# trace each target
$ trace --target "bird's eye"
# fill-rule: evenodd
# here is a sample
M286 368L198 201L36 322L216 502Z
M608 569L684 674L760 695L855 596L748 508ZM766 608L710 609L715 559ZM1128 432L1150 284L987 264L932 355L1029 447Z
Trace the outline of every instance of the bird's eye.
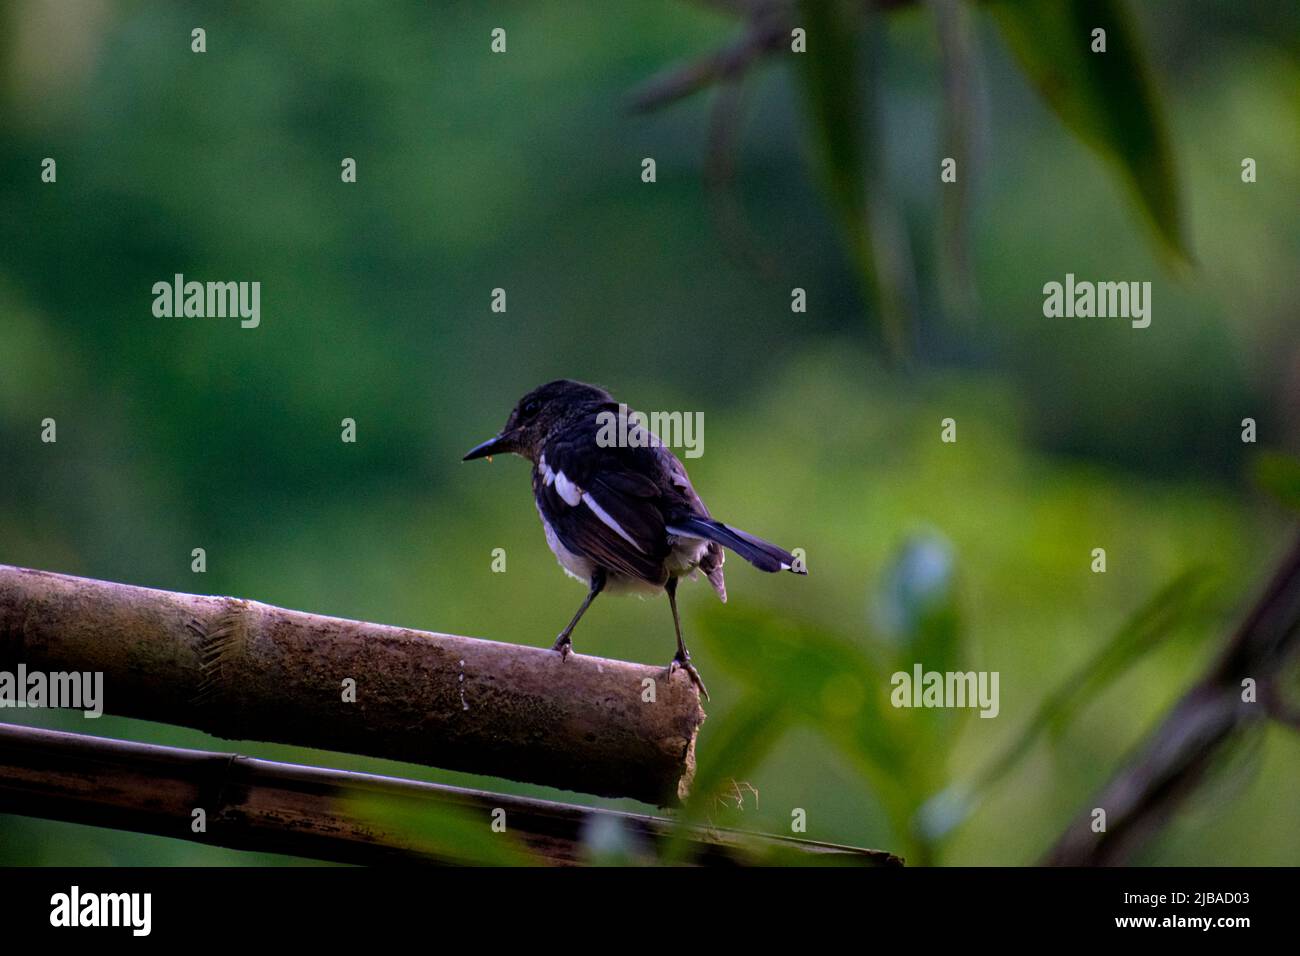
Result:
M532 418L538 411L540 407L540 401L533 399L525 403L521 411L524 418Z

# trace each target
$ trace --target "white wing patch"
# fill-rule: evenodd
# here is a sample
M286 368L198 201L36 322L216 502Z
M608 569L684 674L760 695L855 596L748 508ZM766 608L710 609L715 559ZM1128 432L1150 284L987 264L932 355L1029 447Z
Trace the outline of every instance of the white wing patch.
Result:
M549 486L553 484L562 500L572 508L584 503L600 521L644 554L644 550L591 495L569 480L562 471L555 471L547 464L544 455L539 459L538 466L544 485Z
M583 493L579 487L568 480L562 471L554 472L554 483L558 494L569 506L574 507L578 506L582 499Z
M596 516L608 527L640 551L644 552L637 542L601 507L589 493L581 493L581 499Z

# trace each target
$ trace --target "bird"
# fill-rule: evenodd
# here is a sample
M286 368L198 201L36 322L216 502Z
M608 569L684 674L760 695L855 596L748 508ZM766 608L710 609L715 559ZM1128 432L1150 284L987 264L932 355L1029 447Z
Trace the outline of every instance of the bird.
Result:
M487 459L500 454L516 454L532 464L532 490L547 542L564 571L588 586L588 594L552 646L565 661L573 648L571 635L597 596L604 593L668 594L678 647L667 669L668 679L680 668L707 701L709 695L684 642L676 597L678 580L702 572L722 602L727 600L723 568L725 547L762 571L806 574L806 565L787 550L714 519L693 486L682 461L643 424L645 419L620 404L602 387L561 378L533 389L517 402L500 433L472 448L461 460ZM605 428L612 416L623 416L619 429Z

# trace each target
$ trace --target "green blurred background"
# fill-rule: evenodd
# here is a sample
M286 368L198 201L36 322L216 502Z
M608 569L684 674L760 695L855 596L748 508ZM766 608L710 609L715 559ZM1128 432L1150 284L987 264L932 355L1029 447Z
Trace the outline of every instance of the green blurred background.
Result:
M890 14L874 47L883 167L867 188L890 195L915 272L911 359L891 362L816 170L810 121L788 58L761 65L748 77L732 181L719 187L706 174L712 90L647 115L628 112L628 94L660 69L728 42L736 22L722 10L685 2L435 4L12 2L0 7L0 562L170 589L237 595L297 609L546 646L582 599L545 546L521 461L461 465L462 452L495 432L521 393L556 376L599 382L635 407L705 412L705 455L687 466L715 515L808 554L809 578L763 576L732 560L726 609L700 584L683 591L688 642L714 696L698 747L702 769L731 712L756 693L750 665L766 629L829 635L875 662L917 659L919 634L932 654L1001 673L999 718L892 714L895 756L859 761L812 719L771 720L742 778L754 788L741 809L716 805L716 821L788 834L793 807L807 810L807 837L905 852L915 861L966 864L1032 863L1204 666L1284 546L1291 520L1250 482L1256 449L1297 447L1300 353L1291 298L1300 249L1296 13L1270 1L1142 3L1136 20L1165 108L1195 266L1172 270L1114 171L1077 141L1030 88L989 19L973 16L981 90L968 238L977 305L963 313L943 307L939 245L943 106L934 22L925 8ZM1300 739L1282 728L1259 731L1135 862L1276 865L1300 861ZM911 833L903 822L928 796L978 774L1020 734L1042 701L1179 572L1202 565L1214 581L1199 609L995 784L951 832ZM215 864L294 862L170 840L0 816L0 864ZM666 601L600 600L576 635L579 652L666 664L674 647ZM262 281L262 327L243 331L235 320L155 319L150 286L179 272L196 279ZM1070 272L1081 278L1153 282L1153 325L1137 331L1121 320L1043 318L1041 286ZM351 756L240 742L241 753L575 800L573 794ZM41 714L43 726L211 749L233 745L172 726ZM829 717L862 707L849 692L824 700ZM507 28L508 54L489 53L489 32ZM1260 445L1242 444L1242 418L1257 419ZM340 182L342 157L357 158L358 183ZM1259 183L1240 182L1243 156L1258 161ZM189 52L193 27L207 29L207 54ZM944 417L958 421L958 443L939 443ZM207 574L190 572L192 548L207 549ZM39 181L45 156L58 160L57 184ZM808 312L791 314L794 286L808 290ZM44 417L57 419L57 444L39 441ZM1107 549L1107 573L1090 572L1092 548ZM358 442L338 440L344 417L357 420ZM489 310L493 288L508 290L506 314ZM657 183L640 181L644 156L657 159ZM495 547L507 549L508 572L491 573ZM719 197L740 215L719 224Z

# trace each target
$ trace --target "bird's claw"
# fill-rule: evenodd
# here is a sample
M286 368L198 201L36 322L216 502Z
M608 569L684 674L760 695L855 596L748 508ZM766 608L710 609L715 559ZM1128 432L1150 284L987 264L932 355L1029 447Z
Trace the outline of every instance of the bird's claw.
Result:
M561 635L553 645L552 650L559 652L563 663L572 651L572 643L570 638L566 635Z
M708 692L697 670L688 657L675 656L670 663L667 670L667 675L670 680L675 670L682 669L687 675L705 701L710 700Z

